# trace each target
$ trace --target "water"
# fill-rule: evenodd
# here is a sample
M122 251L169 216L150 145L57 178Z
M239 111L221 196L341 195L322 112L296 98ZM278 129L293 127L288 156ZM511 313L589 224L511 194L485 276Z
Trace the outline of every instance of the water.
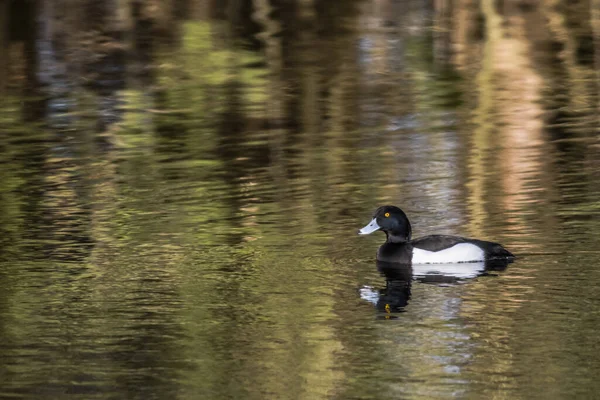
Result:
M353 1L342 9L317 1L270 9L271 2L239 2L238 7L190 1L186 9L135 9L130 20L121 10L99 5L97 11L11 5L9 11L41 23L35 34L23 35L12 24L1 74L0 143L0 394L1 398L361 399L402 398L593 398L599 390L600 257L600 143L598 139L598 20L582 4L565 10L507 4L501 11L485 0L479 6L438 4L434 10L419 2ZM384 235L356 236L381 204L401 205L411 220L415 237L432 233L456 234L498 241L519 257L514 264L497 270L451 271L439 277L417 269L388 272L378 270L374 257ZM96 36L90 29L121 19L131 22L123 35Z

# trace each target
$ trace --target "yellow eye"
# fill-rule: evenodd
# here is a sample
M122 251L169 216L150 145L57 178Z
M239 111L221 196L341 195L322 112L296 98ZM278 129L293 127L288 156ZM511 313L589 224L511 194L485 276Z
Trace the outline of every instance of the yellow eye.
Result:
M389 217L390 215L389 211L388 213L387 211L384 215L385 217Z

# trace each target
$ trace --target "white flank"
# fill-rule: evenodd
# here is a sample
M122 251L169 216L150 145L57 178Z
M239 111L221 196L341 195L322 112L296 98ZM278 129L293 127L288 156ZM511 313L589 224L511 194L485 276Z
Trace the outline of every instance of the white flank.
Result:
M468 243L459 243L447 249L436 252L413 248L412 264L439 264L484 261L484 251L475 245Z
M429 276L439 276L452 277L460 279L465 279L474 278L480 275L485 269L485 265L483 261L478 262L459 263L419 264L413 265L413 278L425 278Z

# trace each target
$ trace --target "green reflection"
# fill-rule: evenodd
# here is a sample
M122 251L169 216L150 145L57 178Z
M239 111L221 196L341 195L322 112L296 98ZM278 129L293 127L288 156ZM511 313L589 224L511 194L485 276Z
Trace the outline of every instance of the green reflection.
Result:
M172 4L103 4L4 5L12 19L28 21L22 29L1 19L0 82L0 332L0 376L5 377L0 396L108 398L283 398L588 397L598 391L597 327L599 298L595 291L598 219L596 62L597 20L583 5L478 3L351 1L343 6L319 0L284 3L273 1L191 2ZM372 259L381 237L357 238L354 234L379 204L395 203L409 211L417 235L440 232L498 240L521 257L507 271L449 285L413 282L405 312L382 317L360 290L368 286L374 294L385 284Z

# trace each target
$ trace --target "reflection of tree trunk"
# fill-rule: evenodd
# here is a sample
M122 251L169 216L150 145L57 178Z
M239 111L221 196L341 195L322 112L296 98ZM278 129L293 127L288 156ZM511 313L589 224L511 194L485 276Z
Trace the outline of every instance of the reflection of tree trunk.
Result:
M595 126L597 106L596 89L597 85L592 89L590 85L590 80L597 80L597 71L593 71L590 67L594 65L594 51L593 40L594 14L587 2L575 3L571 6L563 9L560 1L556 0L545 5L544 10L552 36L553 42L561 44L561 49L558 55L561 67L564 71L564 77L565 83L557 89L565 93L562 97L563 104L557 104L554 108L562 111L560 116L562 120L557 122L564 124L574 118L579 119L578 126L571 125L570 129L565 130L561 133L570 137L579 137L588 135Z
M449 64L451 56L451 42L452 22L451 18L452 10L452 4L450 0L434 0L434 15L433 38L433 56L439 66L444 66Z
M526 181L541 168L539 148L542 138L542 128L540 120L542 110L539 104L540 92L543 82L532 64L531 45L525 35L526 20L520 16L514 16L510 21L498 13L493 0L483 0L482 9L486 18L486 38L482 68L478 78L478 84L480 91L477 114L479 127L474 133L472 153L470 163L472 171L470 202L473 222L472 233L483 237L483 222L482 217L486 214L485 191L489 186L484 173L485 166L483 156L498 145L498 140L504 140L504 145L500 150L503 159L507 161L503 166L502 182L506 197L506 210L513 210L526 201L531 194L523 189ZM494 133L496 125L490 122L491 117L504 128L498 133ZM506 30L510 23L512 35L507 35ZM515 221L515 225L524 221Z
M146 90L154 83L154 73L152 64L154 57L154 39L153 35L154 21L143 12L143 6L141 2L136 1L131 4L131 24L132 31L129 37L132 37L132 42L129 47L133 49L133 57L128 61L134 68L128 68L128 71L135 71L129 76L133 79L134 87Z
M307 27L301 31L299 39L301 49L300 53L302 58L301 62L303 66L300 83L303 97L301 106L302 116L303 132L307 135L305 144L318 140L321 117L321 111L318 103L319 97L319 85L317 65L318 65L318 53L314 47L318 40L316 29L316 11L314 7L313 1L307 0L299 4L298 14L300 25Z
M281 37L279 36L282 30L281 24L277 19L272 18L273 10L269 0L253 0L253 8L255 11L252 15L253 19L262 27L261 32L257 35L258 39L262 41L265 54L265 58L270 72L268 98L266 105L265 115L267 120L269 137L268 143L269 147L269 153L272 165L279 168L272 168L273 175L278 187L283 187L284 183L284 169L282 168L284 160L284 153L283 149L285 137L285 130L278 128L283 117L283 107L285 96L284 89L285 85L282 81L283 59L283 46Z
M23 14L21 17L26 23L21 28L25 35L24 40L24 51L26 63L25 78L26 82L24 95L25 99L23 108L24 118L28 121L37 121L43 118L45 111L45 103L40 93L40 83L37 77L39 62L39 55L36 46L39 31L37 21L44 17L41 14L45 8L39 6L38 1L22 2Z
M7 77L8 59L9 55L8 50L8 24L9 0L0 0L0 94L3 94L5 92L7 83Z
M452 9L453 28L451 32L451 42L453 43L454 61L455 66L459 69L465 69L475 58L471 58L470 55L478 52L478 47L475 45L481 41L481 12L480 5L478 0L455 0L456 5Z
M591 18L592 33L593 37L594 64L596 87L596 126L600 126L600 0L590 0Z
M194 20L209 20L211 16L212 5L211 3L216 0L182 0L186 3L185 7L188 11L185 17Z

